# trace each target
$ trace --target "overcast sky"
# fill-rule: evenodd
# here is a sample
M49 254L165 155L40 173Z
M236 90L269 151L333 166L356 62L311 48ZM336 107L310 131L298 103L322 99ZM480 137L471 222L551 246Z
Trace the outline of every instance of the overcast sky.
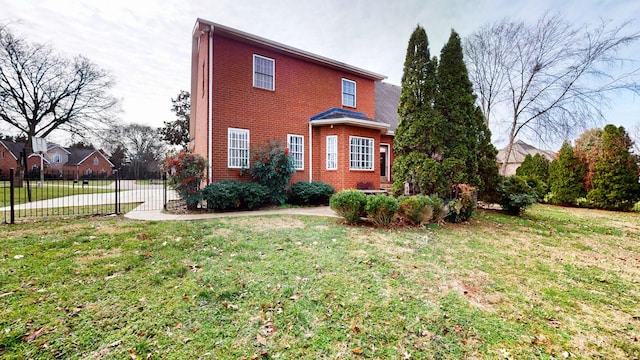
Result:
M542 0L528 1L506 0L387 0L324 0L318 1L296 0L159 0L0 0L0 22L10 24L13 31L30 41L50 43L54 48L68 55L84 54L101 67L112 72L117 82L112 93L122 101L122 120L159 127L175 118L170 110L171 98L175 98L181 89L190 90L190 68L191 33L197 17L199 17L388 76L387 82L399 85L408 38L417 24L421 24L428 32L431 55L438 55L453 28L464 38L484 24L507 18L533 21L548 10L560 12L570 21L576 24L598 23L602 18L618 24L631 19L631 31L640 31L640 19L634 19L640 12L640 0ZM640 123L640 98L620 94L607 112L607 122L630 128ZM640 61L640 43L623 55ZM494 143L501 144L505 136L494 132Z

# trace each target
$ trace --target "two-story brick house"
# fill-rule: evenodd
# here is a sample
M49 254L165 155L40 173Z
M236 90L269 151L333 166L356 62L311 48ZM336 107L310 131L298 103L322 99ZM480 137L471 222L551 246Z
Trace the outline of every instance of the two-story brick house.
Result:
M338 190L355 187L360 183L367 183L377 189L383 183L391 182L390 171L392 160L393 131L397 123L396 110L399 96L399 87L382 83L384 76L199 18L194 27L192 49L190 150L203 156L209 164L208 183L226 179L241 179L240 169L250 165L250 146L277 140L286 145L295 159L297 170L291 181L322 181L330 184Z

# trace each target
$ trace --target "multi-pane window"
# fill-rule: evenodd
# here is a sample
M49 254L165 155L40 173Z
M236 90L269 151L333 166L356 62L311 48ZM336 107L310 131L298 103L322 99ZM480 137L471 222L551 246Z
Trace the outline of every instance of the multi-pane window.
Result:
M337 170L338 166L337 159L337 135L326 136L326 170Z
M373 154L374 144L374 139L369 138L350 136L350 169L355 170L374 170L374 158Z
M356 107L356 82L351 80L346 79L342 79L342 105L352 107Z
M296 170L304 170L304 137L300 135L295 135L289 134L287 142L290 155L294 158L294 166Z
M94 157L93 161L93 165L97 165L95 166L99 165L99 161L98 157Z
M61 156L57 153L53 155L53 162L56 163L60 163L61 161Z
M253 86L259 88L270 90L274 90L274 83L275 63L274 59L269 58L253 54L253 69L254 73L253 80Z
M249 166L249 130L233 128L228 128L228 168L245 168Z

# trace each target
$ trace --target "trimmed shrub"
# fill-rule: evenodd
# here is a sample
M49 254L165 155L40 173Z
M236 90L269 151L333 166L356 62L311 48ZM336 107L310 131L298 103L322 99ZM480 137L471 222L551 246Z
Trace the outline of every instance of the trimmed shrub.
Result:
M240 182L233 180L226 180L216 183L210 183L202 191L203 197L207 203L207 208L210 209L222 211L240 209L252 209L260 207L267 204L272 192L266 187L260 184L251 182Z
M367 196L366 199L365 211L369 220L375 225L379 227L384 227L389 225L393 220L397 210L398 210L398 202L395 198L381 194L373 196Z
M632 209L633 212L640 212L640 201L636 203Z
M414 196L401 196L398 200L398 214L408 223L415 225L423 225L429 223L433 217L434 211L434 206L430 203L431 201L429 197L421 194Z
M360 191L353 189L347 189L349 190L344 190L333 195L330 199L330 207L339 215L344 218L349 223L357 223L364 214L364 209L367 202L366 195Z
M431 221L435 223L441 223L444 219L447 213L444 206L444 201L436 195L432 195L430 196L425 196L424 201L427 206L431 206L433 208L433 212Z
M454 193L456 197L447 203L448 210L444 220L449 222L456 223L467 221L472 217L477 205L474 195L475 187L464 184L458 184L453 186Z
M296 183L291 186L289 199L291 203L301 205L324 205L328 204L331 197L335 192L332 186L323 182L308 182L302 181Z
M537 195L536 190L529 186L527 182L523 177L517 176L509 176L504 179L498 189L500 196L498 202L501 206L504 212L511 215L521 215L525 209L533 204L537 201Z
M169 183L178 193L182 199L186 202L187 209L192 210L196 209L202 198L202 194L200 190L200 184L205 178L206 161L202 156L184 151L176 155L168 157L165 162L165 167L166 171L170 172Z

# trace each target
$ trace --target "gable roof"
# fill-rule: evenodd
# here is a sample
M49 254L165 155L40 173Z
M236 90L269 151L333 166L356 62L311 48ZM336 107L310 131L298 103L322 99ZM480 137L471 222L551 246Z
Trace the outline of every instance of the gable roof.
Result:
M556 158L556 153L552 151L548 150L543 150L539 149L520 140L517 140L513 145L512 151L509 158L507 162L510 163L522 163L527 155L531 155L540 154L546 158L550 161ZM498 163L502 163L506 157L507 148L506 147L498 151L497 158Z
M375 83L375 117L377 121L380 121L389 125L389 134L393 134L398 125L398 111L397 113L401 92L401 87L396 85L390 84L379 81Z
M366 78L374 80L381 80L387 77L382 75L315 54L286 45L232 28L199 18L197 18L194 28L192 36L196 38L208 31L212 32L221 36L253 44L265 48L273 50L314 63L340 70Z
M3 140L0 143L2 143L9 151L16 160L18 160L21 152L24 150L25 144L23 143L17 143L9 141Z
M94 154L99 154L102 158L106 160L108 164L112 167L114 166L107 157L98 150L91 149L75 148L65 148L69 153L69 161L64 165L79 165L81 164Z

